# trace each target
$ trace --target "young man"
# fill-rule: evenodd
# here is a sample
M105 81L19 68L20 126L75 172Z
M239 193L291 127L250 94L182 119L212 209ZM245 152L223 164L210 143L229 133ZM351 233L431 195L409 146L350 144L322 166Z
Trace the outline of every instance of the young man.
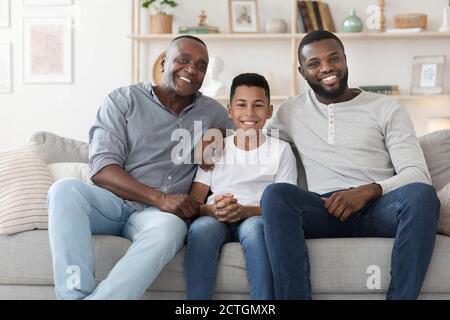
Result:
M343 44L334 34L324 31L315 31L305 36L298 48L299 72L312 88L301 96L290 98L279 109L268 128L279 128L282 136L295 145L299 153L305 169L309 191L287 184L270 185L264 192L261 203L267 249L274 277L275 295L276 299L311 299L311 291L308 256L305 238L361 237L395 237L392 255L391 282L387 295L387 299L417 299L433 252L440 205L433 187L423 154L406 110L395 100L389 97L348 88L348 69Z
M235 134L226 138L224 152L212 171L204 171L199 167L190 193L192 197L201 203L205 201L210 190L213 194L208 197L206 204L200 207L201 217L194 220L189 229L187 239L187 250L185 260L188 299L211 299L214 290L215 278L220 249L225 242L240 241L245 257L251 299L273 299L273 288L271 271L266 251L259 204L264 188L275 182L297 184L297 171L295 157L288 143L264 135L261 130L266 122L272 115L273 108L270 104L270 92L268 84L262 75L254 74L242 74L234 78L231 88L230 103L228 107L228 113L237 130Z
M173 147L178 143L170 138L173 131L180 128L186 129L194 137L194 120L202 120L203 131L211 127L229 128L225 109L215 101L204 96L198 91L202 84L208 64L208 54L206 46L200 39L189 36L181 36L172 41L162 62L162 80L160 85L154 86L146 82L113 91L105 100L98 113L96 121L89 133L89 148L90 176L95 185L90 185L74 180L60 181L53 185L49 193L49 231L57 299L139 299L159 273L183 245L187 229L184 220L196 214L199 204L188 194L196 169L196 164L176 164L171 157ZM97 286L94 273L94 257L91 234L113 235L126 237L133 242L126 253L113 268L105 280Z

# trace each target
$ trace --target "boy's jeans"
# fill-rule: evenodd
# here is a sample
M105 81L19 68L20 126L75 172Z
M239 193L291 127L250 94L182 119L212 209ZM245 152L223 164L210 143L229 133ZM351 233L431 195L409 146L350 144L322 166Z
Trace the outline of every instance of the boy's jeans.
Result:
M433 187L422 183L413 183L399 188L386 194L379 199L366 205L362 210L351 215L346 221L342 222L327 212L319 195L288 184L273 184L264 191L261 202L267 250L273 273L275 295L275 299L311 299L310 275L308 255L305 239L312 238L361 237L382 237L395 238L391 261L391 280L386 299L417 299L430 262L435 242L440 204Z
M242 221L231 224L220 222L214 217L202 216L193 221L189 228L187 239L187 250L185 260L185 268L187 284L187 299L204 300L211 299L213 293L220 250L224 243L234 241L240 241L245 258L248 281L250 289L250 295L252 299L273 299L273 289L272 276L265 246L262 221L260 216L251 217Z
M51 187L48 198L49 218L49 233L54 272L55 290L58 299L139 299L164 267L174 256L183 245L187 229L184 221L176 216L153 207L137 212L120 198L105 189L79 181L67 179L57 182ZM91 235L95 234L121 236L133 241L126 253L117 263L106 278L97 286L94 271L94 254Z

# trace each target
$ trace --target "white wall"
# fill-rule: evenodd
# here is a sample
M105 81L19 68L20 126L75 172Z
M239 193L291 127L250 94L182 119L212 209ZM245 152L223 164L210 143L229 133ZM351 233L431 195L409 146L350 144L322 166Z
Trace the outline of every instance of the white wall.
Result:
M131 29L131 0L72 0L79 12L79 19L77 29L73 31L73 83L49 85L33 84L23 84L22 29L22 17L32 15L51 15L65 12L71 8L29 7L22 7L22 0L11 0L11 29L0 29L0 42L13 42L13 94L0 94L0 150L27 144L32 132L44 130L81 140L87 141L89 128L92 124L99 106L106 94L117 87L129 84L131 77L131 43L127 36Z
M23 85L22 80L22 17L38 11L38 9L23 9L21 0L11 0L11 16L12 28L0 30L0 42L13 41L14 85L13 94L0 94L0 150L26 144L32 132L43 130L86 141L89 128L92 124L98 107L106 94L117 87L129 84L131 77L131 43L127 36L131 31L131 0L73 0L80 13L79 29L74 30L74 80L72 84L50 85ZM422 54L445 54L450 61L450 39L396 40L378 40L346 41L351 85L378 84L399 84L403 94L408 94L411 81L412 56ZM271 40L266 42L257 40L220 42L215 40L208 42L211 54L222 56L225 61L224 77L228 85L235 74L246 71L265 73L272 71L280 74L274 81L273 94L289 95L290 65L290 46L288 41ZM219 26L223 32L227 30L227 0L180 0L180 6L175 9L175 30L181 25L195 25L201 9L206 9L209 17L209 24ZM442 9L447 5L447 0L387 0L386 12L388 27L393 27L393 15L398 13L423 12L429 15L429 30L436 30L441 22ZM450 116L450 108L448 100L439 101L423 99L422 101L405 102L412 116L418 133L424 134L427 117ZM282 17L290 24L291 0L260 0L260 26L262 31L268 19ZM331 7L333 16L338 27L351 8L355 8L360 16L364 18L365 7L378 1L373 0L325 0ZM166 47L168 40L152 42L151 50L145 53L151 58L143 62L143 68L148 71L143 78L150 78L151 68L155 58ZM446 93L450 94L450 69L447 62ZM43 14L55 13L52 8L40 8ZM147 21L147 13L143 11L142 15ZM146 30L145 22L142 29Z

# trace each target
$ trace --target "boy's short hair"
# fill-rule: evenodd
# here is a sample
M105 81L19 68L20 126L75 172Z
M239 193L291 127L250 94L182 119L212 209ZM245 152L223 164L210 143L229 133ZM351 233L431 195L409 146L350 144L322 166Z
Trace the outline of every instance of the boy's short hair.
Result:
M235 77L232 82L230 96L230 104L234 96L237 87L243 86L258 87L264 89L267 99L270 104L270 90L269 85L265 77L259 74L255 73L242 73Z

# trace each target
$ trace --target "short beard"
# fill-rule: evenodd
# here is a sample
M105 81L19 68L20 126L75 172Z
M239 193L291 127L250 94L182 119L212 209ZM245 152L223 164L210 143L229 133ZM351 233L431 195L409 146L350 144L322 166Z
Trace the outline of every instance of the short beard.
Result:
M348 85L348 70L347 70L344 75L342 79L340 81L338 89L334 91L330 92L325 90L320 84L316 84L311 81L307 79L306 79L308 83L311 88L317 95L326 99L335 99L342 95L345 91Z

